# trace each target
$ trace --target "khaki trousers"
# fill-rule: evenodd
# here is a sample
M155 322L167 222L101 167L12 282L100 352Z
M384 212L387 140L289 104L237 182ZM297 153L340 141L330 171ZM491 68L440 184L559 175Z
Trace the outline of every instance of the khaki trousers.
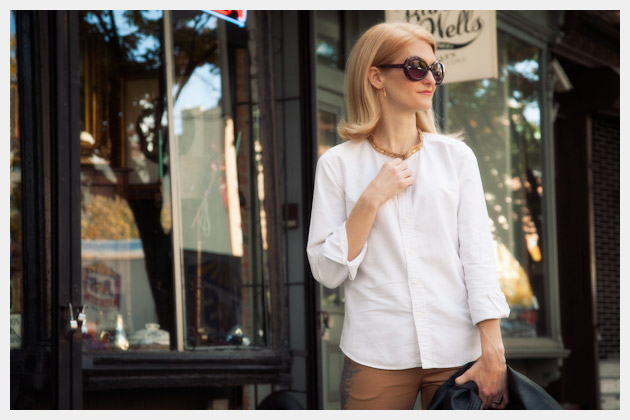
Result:
M341 409L374 410L394 410L398 409L407 410L413 409L419 390L421 393L422 409L427 409L437 389L461 368L460 367L428 369L418 368L399 370L386 370L373 368L356 363L346 356L340 385Z

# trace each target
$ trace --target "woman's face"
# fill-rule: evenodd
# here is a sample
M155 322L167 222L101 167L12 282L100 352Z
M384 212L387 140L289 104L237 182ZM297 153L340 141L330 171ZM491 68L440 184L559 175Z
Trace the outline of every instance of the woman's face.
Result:
M385 106L389 106L398 111L406 111L413 112L430 109L432 105L432 100L436 87L436 83L430 71L425 78L419 81L414 81L410 80L406 77L402 68L393 68L391 69L379 69L381 73L384 87L386 94L384 98ZM436 60L435 56L431 47L427 42L416 39L407 46L407 48L400 51L393 62L387 64L402 64L410 56L417 56L423 59L428 65L432 65Z

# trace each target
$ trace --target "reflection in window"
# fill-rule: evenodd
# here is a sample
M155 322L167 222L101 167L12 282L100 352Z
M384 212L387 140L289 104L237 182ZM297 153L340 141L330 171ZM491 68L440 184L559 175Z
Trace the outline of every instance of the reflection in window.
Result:
M173 290L169 171L162 53L162 11L81 11L79 15L81 130L78 141L81 145L81 189L82 287L84 309L87 319L82 325L85 350L170 349L174 315L172 301Z
M318 63L324 65L338 69L343 69L345 65L344 58L342 29L343 31L343 12L334 10L318 10L316 13L317 36L316 41L316 52Z
M499 280L512 310L510 318L502 321L503 335L517 337L548 336L544 311L546 295L544 272L543 219L542 159L539 64L540 60L539 50L512 37L502 33L498 36L499 78L457 83L448 86L447 130L465 129L467 142L474 150L479 163L494 240Z
M21 145L19 132L18 91L17 68L18 64L15 17L15 12L10 10L10 308L11 326L10 345L11 349L21 347L22 325L23 280L22 259L22 195L21 190L22 186L21 179Z
M337 118L336 113L322 109L322 104L319 104L318 115L318 159L328 150L341 142L336 132ZM342 305L343 301L344 290L343 286L332 289L320 286L321 302L321 306L322 310Z
M268 322L269 298L267 286L266 251L262 150L257 133L257 111L250 106L249 92L248 55L246 48L228 47L227 34L234 31L244 31L201 11L172 11L174 129L178 146L176 155L178 172L174 179L178 194L181 231L179 235L184 293L185 348L196 349L214 346L265 346L268 342ZM249 116L254 115L254 132L250 139ZM228 60L234 60L235 72L231 73Z
M320 108L318 111L318 157L334 146L339 142L336 131L337 117L335 113L326 111Z

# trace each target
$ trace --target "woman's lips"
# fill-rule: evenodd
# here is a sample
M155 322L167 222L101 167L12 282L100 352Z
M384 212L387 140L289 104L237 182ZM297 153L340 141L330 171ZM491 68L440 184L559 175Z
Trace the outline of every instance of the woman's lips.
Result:
M430 91L423 91L419 92L419 93L427 95L430 95L434 92Z

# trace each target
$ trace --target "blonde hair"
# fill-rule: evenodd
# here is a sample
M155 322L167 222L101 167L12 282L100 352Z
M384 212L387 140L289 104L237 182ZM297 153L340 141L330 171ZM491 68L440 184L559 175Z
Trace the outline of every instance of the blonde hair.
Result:
M352 50L348 59L345 73L344 94L347 112L347 117L339 122L337 130L340 137L347 140L359 140L367 138L373 131L381 118L381 107L377 96L379 91L372 86L368 79L368 71L370 67L386 64L392 64L398 51L406 47L413 41L418 39L427 42L435 54L436 50L436 42L431 33L420 25L404 22L386 22L377 24L366 31L358 40ZM416 127L424 132L438 133L435 121L434 110L430 109L416 112Z

